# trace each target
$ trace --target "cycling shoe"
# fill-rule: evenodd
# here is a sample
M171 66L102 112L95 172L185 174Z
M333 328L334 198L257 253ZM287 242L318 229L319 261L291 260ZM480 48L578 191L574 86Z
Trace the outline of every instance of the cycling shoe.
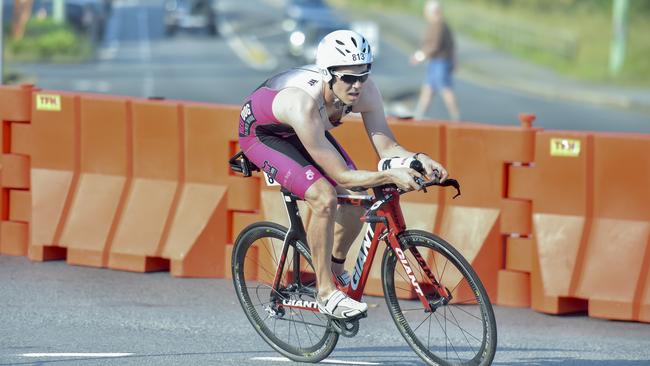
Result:
M318 307L321 312L332 317L339 319L345 319L354 318L366 312L368 308L367 304L356 301L347 296L341 290L336 290L325 299L317 298Z

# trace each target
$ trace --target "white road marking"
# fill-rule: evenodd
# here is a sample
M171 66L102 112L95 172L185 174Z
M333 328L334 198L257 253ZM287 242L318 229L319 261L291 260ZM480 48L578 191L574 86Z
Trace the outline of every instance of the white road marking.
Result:
M229 45L237 55L237 56L251 67L257 70L267 71L275 69L277 66L277 60L272 55L255 36L249 35L245 37L241 37L235 30L232 24L225 19L221 20L219 29Z
M19 356L26 357L31 357L35 358L40 357L124 357L133 355L133 353L24 353Z
M380 363L369 362L357 361L349 361L341 360L327 359L319 362L322 363L336 364L355 365L383 365ZM255 357L250 360L267 361L290 362L294 362L287 358L281 357Z

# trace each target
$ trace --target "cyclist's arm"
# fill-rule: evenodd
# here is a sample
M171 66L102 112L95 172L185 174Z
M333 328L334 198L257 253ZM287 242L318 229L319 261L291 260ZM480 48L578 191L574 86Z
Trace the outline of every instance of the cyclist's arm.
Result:
M382 97L378 89L370 77L365 84L360 102L353 108L353 111L361 113L365 128L368 135L379 158L399 157L409 157L414 155L414 152L409 151L400 145L397 141L389 127L385 115Z
M340 185L346 188L350 188L359 186L368 187L390 183L396 183L401 186L408 183L404 171L400 176L400 182L396 182L395 175L400 172L374 172L362 170L350 170L341 156L331 143L326 139L323 118L327 118L324 110L322 116L317 102L310 96L302 90L295 88L286 88L276 96L273 107L273 112L277 119L291 126L297 134L300 140L317 164L332 178Z
M361 99L358 104L353 110L361 113L367 133L372 142L377 153L380 158L401 157L410 157L416 154L403 147L397 142L388 125L384 111L382 97L376 86L370 78L364 86L364 92ZM422 162L428 178L433 180L434 176L434 171L438 171L438 177L442 180L446 179L448 174L445 168L440 164L426 155L422 154L418 159Z

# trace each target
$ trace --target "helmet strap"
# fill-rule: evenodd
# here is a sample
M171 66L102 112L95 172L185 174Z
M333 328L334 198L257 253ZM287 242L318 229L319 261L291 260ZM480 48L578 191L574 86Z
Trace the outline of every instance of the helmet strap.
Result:
M332 92L334 96L334 104L335 108L340 109L341 109L347 105L336 95L336 94L333 89L333 85L336 81L336 76L332 74L330 69L328 67L328 72L330 72L331 77L329 81L328 82L329 87Z

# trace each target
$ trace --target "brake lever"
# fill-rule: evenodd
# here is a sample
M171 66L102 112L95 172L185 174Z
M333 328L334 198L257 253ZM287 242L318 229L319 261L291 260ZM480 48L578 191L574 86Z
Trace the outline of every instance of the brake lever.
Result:
M414 177L415 182L421 187L417 190L420 191L422 191L426 193L427 193L427 191L426 187L427 187L426 183L422 178L418 177Z

